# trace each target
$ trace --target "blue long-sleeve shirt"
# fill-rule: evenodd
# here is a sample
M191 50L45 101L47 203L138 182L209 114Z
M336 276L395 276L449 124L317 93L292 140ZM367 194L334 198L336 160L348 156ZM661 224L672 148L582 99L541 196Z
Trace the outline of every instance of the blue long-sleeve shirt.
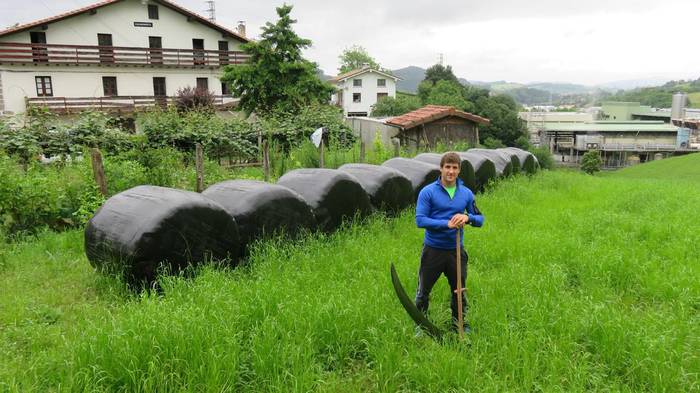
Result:
M476 206L473 192L463 184L461 180L457 178L457 188L452 199L438 177L437 181L426 186L419 193L416 209L416 225L420 228L425 228L424 244L434 248L454 250L455 246L456 229L448 229L448 221L456 214L462 214L466 211L469 218L468 225L475 227L481 227L484 221L484 217ZM463 231L460 243L463 245Z

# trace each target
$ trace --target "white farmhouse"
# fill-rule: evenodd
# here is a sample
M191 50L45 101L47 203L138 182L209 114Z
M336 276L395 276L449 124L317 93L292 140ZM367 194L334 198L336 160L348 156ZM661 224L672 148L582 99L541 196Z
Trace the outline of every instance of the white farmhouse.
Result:
M365 67L348 72L337 76L329 81L337 87L337 91L333 98L333 103L343 108L344 115L349 117L358 116L369 116L373 105L377 103L383 97L396 97L396 81L401 79L394 75L365 66Z
M240 25L237 31L232 31L166 0L106 0L96 4L45 19L0 31L0 114L22 113L31 105L46 106L57 112L68 113L88 109L131 111L144 106L150 106L171 100L178 89L185 87L206 88L216 96L216 103L222 106L233 101L219 79L223 65L245 62L245 56L240 50L240 45L246 42L244 26Z

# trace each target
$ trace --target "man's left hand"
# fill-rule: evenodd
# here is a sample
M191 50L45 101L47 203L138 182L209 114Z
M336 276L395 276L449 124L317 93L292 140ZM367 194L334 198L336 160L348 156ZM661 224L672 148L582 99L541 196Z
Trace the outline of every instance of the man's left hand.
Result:
M450 220L448 224L449 229L450 228L461 228L470 221L468 215L462 214L455 214Z

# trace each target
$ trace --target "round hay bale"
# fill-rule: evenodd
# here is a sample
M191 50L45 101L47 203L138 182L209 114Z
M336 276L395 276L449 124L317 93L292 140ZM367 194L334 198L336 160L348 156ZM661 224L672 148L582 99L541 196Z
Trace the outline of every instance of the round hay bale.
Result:
M476 181L475 170L470 161L463 158L461 160L459 177L470 190L476 191L477 187ZM414 157L414 159L420 161L440 166L440 164L443 154L431 153L421 153Z
M488 158L494 163L498 177L510 177L513 173L513 167L512 160L510 156L490 149L484 149L474 148L467 151L471 153L479 154Z
M392 168L397 170L409 179L413 188L413 203L417 200L418 195L422 188L438 179L440 175L439 165L435 165L411 159L397 157L386 161L381 165L383 166Z
M277 184L292 189L301 195L314 212L318 227L322 231L329 232L338 228L344 220L354 218L358 213L361 218L371 213L371 204L368 196L357 179L347 173L332 169L297 169L287 173L280 178Z
M368 195L373 206L378 209L391 214L396 214L410 205L413 201L413 188L409 179L405 177L402 173L389 167L366 164L346 164L337 169L355 177Z
M283 186L254 180L232 180L218 183L211 186L204 191L202 195L220 204L237 223L240 236L240 247L242 255L246 253L249 244L258 238L263 238L272 234L282 232L289 235L295 235L306 230L316 230L316 222L311 208L301 196L292 190Z
M459 152L460 157L470 162L475 171L476 189L475 191L483 191L490 181L497 179L497 173L495 165L489 158L479 154L466 152Z
M539 164L535 155L528 151L524 150L514 147L503 148L502 150L510 152L518 157L520 164L521 171L522 171L528 174L534 174L539 168Z
M518 155L511 151L506 148L499 148L495 150L496 152L503 155L505 158L510 160L512 165L512 174L518 174L521 170L521 163Z
M219 204L202 196L198 193L155 186L139 186L120 193L108 199L87 224L85 231L85 248L88 259L95 268L104 272L121 275L130 283L153 283L162 266L167 273L176 273L191 265L196 265L210 258L223 259L229 257L232 264L238 263L235 258L239 253L239 235L236 223Z

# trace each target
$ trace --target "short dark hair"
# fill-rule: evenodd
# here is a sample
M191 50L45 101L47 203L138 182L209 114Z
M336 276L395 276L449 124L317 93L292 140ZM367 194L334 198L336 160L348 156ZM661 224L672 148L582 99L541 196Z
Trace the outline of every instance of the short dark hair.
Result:
M455 152L446 152L442 157L440 163L440 168L442 168L445 164L449 163L456 164L461 167L461 157Z

